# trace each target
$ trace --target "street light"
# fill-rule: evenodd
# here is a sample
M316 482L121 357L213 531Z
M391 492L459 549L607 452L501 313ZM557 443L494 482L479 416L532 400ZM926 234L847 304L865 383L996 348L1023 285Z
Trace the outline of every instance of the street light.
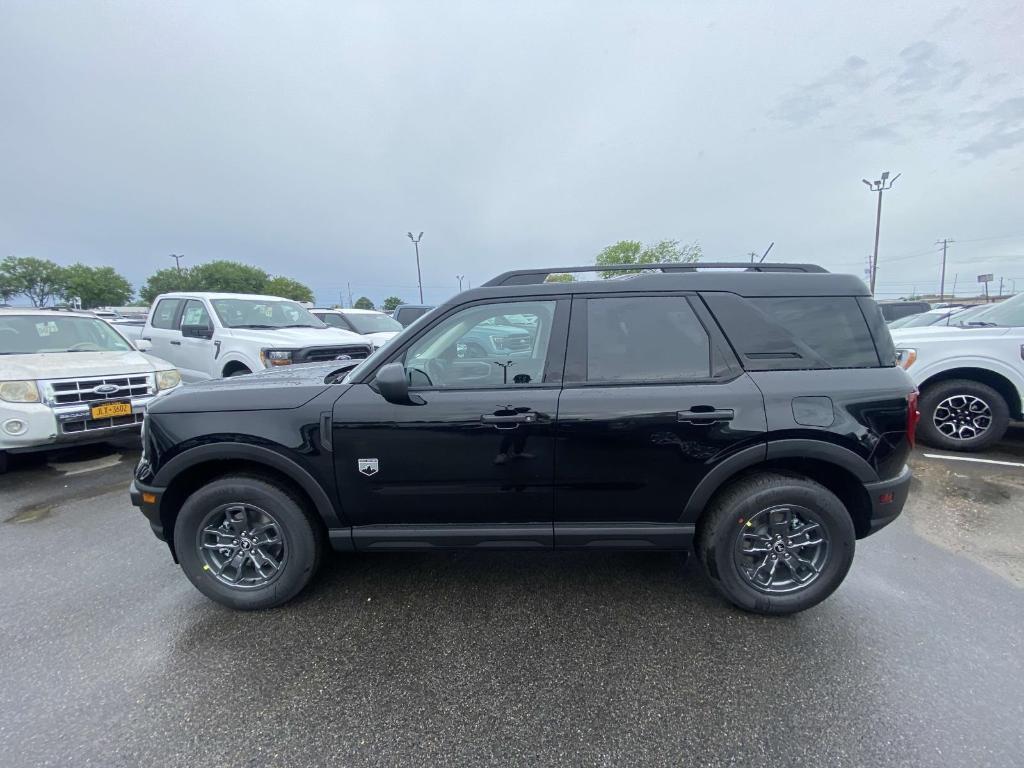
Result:
M184 255L172 254L169 257L175 260L176 268L177 272L180 274L181 270L180 265L180 259L184 258Z
M462 290L462 284L465 276L463 275L456 275L456 279L458 280L459 286L459 291L461 294Z
M409 238L413 243L415 248L418 282L420 304L423 303L422 278L421 277L419 252L418 247L420 241L424 233L421 231L417 237L414 237L412 233L408 232L407 234Z
M876 279L880 230L880 222L883 192L889 190L901 174L898 174L890 179L890 172L886 171L881 174L881 179L871 182L862 178L862 182L868 187L870 191L878 193L878 199L876 217L876 225L874 247L874 251L871 265L870 276L870 291L874 295Z

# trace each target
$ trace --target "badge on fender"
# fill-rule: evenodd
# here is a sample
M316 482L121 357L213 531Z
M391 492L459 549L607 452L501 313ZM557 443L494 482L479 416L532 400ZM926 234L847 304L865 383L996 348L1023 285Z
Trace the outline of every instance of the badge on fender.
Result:
M377 474L379 467L377 458L360 458L358 461L358 472L367 476L372 476Z

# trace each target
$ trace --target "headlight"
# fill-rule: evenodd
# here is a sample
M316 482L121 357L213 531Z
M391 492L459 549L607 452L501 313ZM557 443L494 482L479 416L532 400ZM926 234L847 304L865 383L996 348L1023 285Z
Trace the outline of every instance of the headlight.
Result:
M40 398L39 391L35 381L27 380L23 381L8 381L0 383L0 399L8 402L29 403L39 402Z
M282 350L266 349L261 351L261 359L265 367L288 365L292 364L292 358L293 350Z
M174 368L169 370L157 371L156 376L157 390L161 391L175 387L179 385L181 381L180 372Z
M917 354L916 349L904 348L896 350L896 359L897 365L904 369L907 369L914 364L917 358Z

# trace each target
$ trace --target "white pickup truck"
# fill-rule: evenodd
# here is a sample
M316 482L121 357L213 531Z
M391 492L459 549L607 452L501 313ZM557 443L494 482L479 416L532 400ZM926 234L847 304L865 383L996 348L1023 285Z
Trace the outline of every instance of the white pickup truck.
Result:
M243 375L274 367L339 359L363 359L372 351L371 344L357 334L328 326L296 302L279 297L244 294L199 292L166 293L156 297L140 338L151 342L153 354L174 364L186 382Z
M906 369L920 390L918 436L924 443L949 450L978 451L986 449L1003 437L1011 419L1021 419L1024 396L1024 293L966 317L961 326L953 316L951 325L899 328L891 331L900 365Z

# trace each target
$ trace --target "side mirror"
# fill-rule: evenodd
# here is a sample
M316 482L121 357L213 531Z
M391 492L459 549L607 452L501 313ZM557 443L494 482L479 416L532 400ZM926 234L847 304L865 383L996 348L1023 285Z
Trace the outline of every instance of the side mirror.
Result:
M181 325L181 332L183 337L206 339L211 339L213 334L213 329L206 325Z
M150 340L141 338L136 340L132 343L136 349L141 352L149 352L152 348L152 343Z
M405 405L421 405L425 402L419 396L410 394L407 376L404 366L399 361L382 366L378 371L374 380L375 387L386 401L396 404Z

